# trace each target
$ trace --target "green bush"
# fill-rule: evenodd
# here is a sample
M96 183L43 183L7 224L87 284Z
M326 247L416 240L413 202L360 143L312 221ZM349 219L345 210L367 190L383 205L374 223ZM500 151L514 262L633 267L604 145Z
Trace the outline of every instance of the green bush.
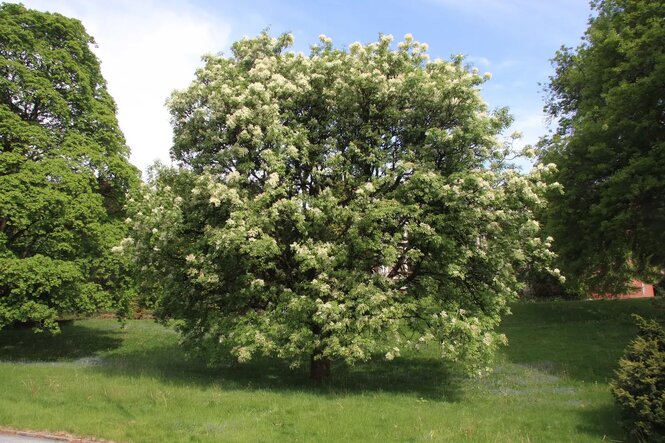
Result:
M655 320L646 320L637 315L633 314L639 328L638 336L631 342L619 364L619 368L616 372L617 378L612 383L612 391L618 404L621 408L624 425L631 436L639 441L665 442L665 331Z

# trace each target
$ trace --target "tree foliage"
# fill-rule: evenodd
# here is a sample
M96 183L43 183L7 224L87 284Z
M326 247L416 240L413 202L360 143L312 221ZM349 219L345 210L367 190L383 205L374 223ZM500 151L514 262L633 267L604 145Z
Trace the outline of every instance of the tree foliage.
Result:
M462 59L428 61L425 45L414 41L410 35L393 50L390 35L368 45L353 43L348 50L336 49L324 35L308 56L287 51L292 36L271 37L266 33L234 43L231 57L209 56L188 89L174 93L169 104L176 133L172 154L183 169L159 169L139 197L130 202L133 235L121 245L138 256L142 283L156 295L161 318L176 318L186 339L214 360L230 353L242 363L258 353L284 358L296 366L311 356L315 377L325 376L327 369L316 372L317 363L339 358L353 364L379 354L391 361L407 348L436 343L443 358L461 361L477 371L505 338L493 331L519 286L514 271L533 259L546 260L550 255L531 211L543 203L544 184L539 180L548 168L541 165L529 177L503 166L504 143L498 136L511 120L504 108L489 113L478 92L486 78L465 67Z
M79 21L59 15L28 10L21 5L1 4L0 9L0 328L15 322L34 322L41 326L57 330L54 319L61 313L79 313L114 308L126 295L123 259L110 253L110 248L126 235L123 210L125 192L138 180L137 170L127 162L128 150L116 119L114 102L107 91L98 60L89 47L94 43Z
M562 267L580 288L602 292L620 290L636 275L648 276L665 268L665 128L665 2L661 0L605 0L591 3L596 13L590 21L582 43L576 48L561 48L553 60L556 71L549 85L550 98L546 110L559 121L557 133L546 141L545 160L558 164L558 171L552 178L563 185L565 192L552 194L547 224L556 239L555 248L561 257Z

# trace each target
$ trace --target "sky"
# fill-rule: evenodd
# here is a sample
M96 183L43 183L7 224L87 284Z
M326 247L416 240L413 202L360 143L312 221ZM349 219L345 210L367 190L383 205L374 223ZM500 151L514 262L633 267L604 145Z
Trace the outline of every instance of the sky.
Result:
M345 47L356 40L365 43L377 40L379 33L392 34L397 42L409 32L419 41L428 43L430 57L447 59L456 54L465 54L467 62L484 72L490 72L493 78L483 85L482 95L491 109L507 106L516 120L505 136L516 130L524 133L520 144L534 143L549 130L543 111L544 87L553 71L550 60L562 45L577 46L584 32L591 11L587 0L325 0L321 1L301 0L268 1L182 0L22 0L26 7L63 14L80 20L97 42L96 52L111 94L117 102L119 123L131 150L131 162L144 170L156 160L169 164L172 131L165 103L173 90L186 88L193 79L203 54L228 54L231 43L245 36L254 36L268 28L273 35L291 31L295 38L294 50L307 52L311 44L317 43L320 33L330 37L336 47Z

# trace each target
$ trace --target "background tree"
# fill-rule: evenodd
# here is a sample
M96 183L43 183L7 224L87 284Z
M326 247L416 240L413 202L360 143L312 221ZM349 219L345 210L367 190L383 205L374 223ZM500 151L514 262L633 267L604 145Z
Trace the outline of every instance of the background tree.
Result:
M566 274L579 289L601 292L622 290L636 274L648 279L656 279L665 267L665 130L665 2L661 0L605 0L591 3L595 11L581 44L576 49L562 48L553 60L556 71L549 84L550 97L546 109L552 117L558 119L558 131L545 142L544 160L558 164L558 171L552 178L563 185L564 193L553 192L546 222L556 240L555 246Z
M110 253L110 248L126 235L123 208L125 192L138 180L137 170L128 163L128 150L116 119L114 102L107 91L98 60L89 47L95 43L79 21L62 16L29 10L20 5L2 4L0 8L0 328L16 322L34 322L43 327L58 329L54 321L62 313L84 313L116 307L126 301L125 271L122 258Z
M242 363L257 353L274 355L296 366L310 358L312 378L327 377L331 358L353 362L366 360L379 353L390 361L406 348L436 343L443 358L460 361L477 371L506 338L493 331L519 286L514 270L534 258L546 260L550 255L531 210L542 203L542 164L529 178L502 166L503 143L497 137L511 121L505 109L489 113L478 92L485 78L464 67L461 59L427 61L426 46L408 36L392 51L390 35L368 45L353 43L348 51L336 49L325 35L308 56L284 50L292 43L290 34L276 39L266 34L234 43L232 57L208 56L189 89L174 93L169 103L176 135L172 155L184 169L158 169L140 198L130 201L133 235L121 247L133 249L143 270L141 280L158 295L158 316L176 319L185 339L215 360L229 352Z

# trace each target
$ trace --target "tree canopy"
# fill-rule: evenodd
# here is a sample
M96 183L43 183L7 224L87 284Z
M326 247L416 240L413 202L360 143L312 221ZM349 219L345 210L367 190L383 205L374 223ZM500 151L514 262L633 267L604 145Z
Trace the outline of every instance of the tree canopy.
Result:
M556 239L555 248L561 258L561 266L577 287L583 290L619 291L637 275L651 280L661 278L665 265L665 128L665 2L661 0L604 0L591 3L595 13L580 45L576 49L563 47L553 60L556 71L547 88L550 94L546 110L559 121L557 133L545 141L544 160L558 164L558 171L552 178L563 185L564 193L553 193L547 217L548 228Z
M93 312L102 309L115 309L124 297L124 265L121 258L111 253L111 247L126 235L123 207L126 193L138 180L138 171L128 163L128 149L116 119L114 102L107 91L98 60L90 48L95 43L79 21L59 15L28 10L21 5L1 4L0 9L0 328L16 322L33 322L42 327L58 329L54 321L60 314Z
M494 330L519 287L515 270L534 260L546 261L551 255L533 217L533 209L542 205L545 186L540 179L549 167L538 166L529 177L504 165L505 144L499 135L512 121L504 108L490 112L478 93L487 77L465 66L462 58L429 61L425 45L408 36L393 50L391 35L367 45L354 43L346 50L338 49L323 35L308 55L287 51L293 39L288 33L277 38L264 34L234 43L231 56L208 56L189 88L174 93L169 102L175 134L172 156L182 164L180 169L158 168L139 196L130 201L132 235L120 246L136 255L144 288L153 289L160 318L174 319L187 341L215 361L230 353L242 363L256 354L274 355L296 366L311 358L313 378L325 378L331 358L353 363L381 355L388 360L399 357L401 350L436 343L443 358L462 362L470 369L479 370L505 338Z

